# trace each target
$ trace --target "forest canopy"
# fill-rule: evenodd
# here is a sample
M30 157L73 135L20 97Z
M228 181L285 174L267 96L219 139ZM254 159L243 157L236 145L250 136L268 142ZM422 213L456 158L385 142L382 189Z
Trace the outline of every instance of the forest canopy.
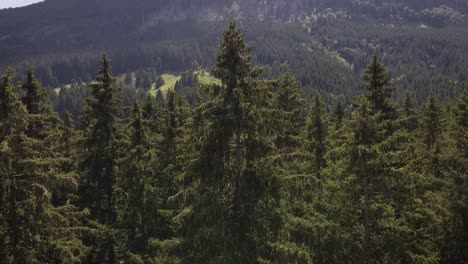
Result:
M0 83L0 259L2 263L260 263L468 263L468 91L463 89L443 101L433 94L426 97L408 92L398 97L392 76L377 50L363 68L353 98L323 96L316 90L305 91L298 74L262 68L253 63L255 51L235 22L231 21L224 31L210 72L186 72L177 80L174 89L161 90L169 79L160 76L158 67L144 67L134 74L114 75L111 60L106 54L101 57L96 77L85 84L73 83L53 96L41 84L31 67L17 83L12 71L6 71ZM324 71L319 65L303 72ZM203 83L197 80L203 77L215 80ZM55 109L50 99L59 96ZM153 95L147 85L155 82ZM269 55L259 52L256 57Z

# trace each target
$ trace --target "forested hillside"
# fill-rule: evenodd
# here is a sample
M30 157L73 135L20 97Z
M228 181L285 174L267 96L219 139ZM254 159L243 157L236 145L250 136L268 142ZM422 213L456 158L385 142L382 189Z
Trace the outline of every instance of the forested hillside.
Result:
M375 50L382 55L382 59L389 68L399 95L410 91L419 105L431 93L441 98L453 99L467 87L468 40L464 36L468 35L468 0L449 1L445 0L429 1L401 0L397 1L319 0L266 1L244 0L185 0L169 1L141 0L136 2L129 0L45 0L47 1L23 8L0 10L0 70L12 67L18 78L24 78L23 69L31 65L35 68L35 73L46 87L57 88L92 81L98 61L95 54L106 53L113 58L114 74L128 74L150 69L160 76L169 73L181 74L186 71L208 70L214 65L218 38L229 18L237 19L247 34L247 42L254 47L252 63L266 67L265 77L271 77L289 71L293 72L309 96L319 91L328 103L334 98L343 97L348 100L363 91L359 81L362 70Z
M431 92L417 85L402 95L395 84L396 79L406 86L410 80L429 82L405 64L411 61L397 51L386 53L383 47L393 40L406 45L404 33L389 32L370 57L363 55L351 69L333 60L325 51L330 48L343 49L354 41L327 42L326 36L341 38L335 28L326 25L311 30L311 35L323 37L305 46L310 52L275 53L274 38L279 46L295 43L301 46L310 35L287 30L298 25L271 24L253 32L260 39L258 46L274 45L255 50L234 21L222 32L209 73L193 65L178 78L160 74L162 65L149 67L143 53L126 53L135 70L119 76L113 74L113 57L101 56L94 79L85 83L75 82L52 93L42 86L32 67L19 77L7 69L0 83L0 262L9 264L50 263L129 263L133 264L218 263L427 263L460 264L468 262L468 90L462 87L443 100L433 93L423 99L422 94ZM342 80L343 92L354 87L355 97L332 96L337 88L321 89L334 71ZM315 89L303 89L306 76L316 76L325 83ZM399 65L407 72L404 80L390 72L383 61ZM297 56L295 63L276 62L270 56L289 54L284 60ZM440 72L435 69L436 78L455 76L456 71ZM371 38L375 27L359 24ZM271 66L258 67L260 60L272 60ZM79 61L66 67L80 71ZM347 77L347 70L359 74L359 78ZM50 97L55 101L61 114L54 110ZM460 44L446 40L445 47ZM91 62L100 55L88 53ZM430 47L447 56L440 47ZM315 67L302 69L310 61ZM415 58L417 49L409 44ZM186 64L195 63L187 55ZM421 38L413 36L423 43L428 34ZM45 4L51 5L59 1L49 0ZM145 51L152 55L153 45ZM174 81L174 89L165 86ZM65 111L73 107L73 115ZM419 56L426 56L423 47ZM86 98L78 103L75 98Z

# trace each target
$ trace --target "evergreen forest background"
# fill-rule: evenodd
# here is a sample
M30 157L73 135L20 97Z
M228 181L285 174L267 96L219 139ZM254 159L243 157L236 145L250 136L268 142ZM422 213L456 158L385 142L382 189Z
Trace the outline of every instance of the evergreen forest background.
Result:
M4 73L0 84L0 263L394 263L468 263L468 117L466 3L395 1L292 1L282 6L280 2L232 1L142 1L138 5L125 0L92 2L50 0L24 8L0 10L0 66ZM20 17L29 16L37 22L30 23ZM11 31L15 23L21 30ZM117 15L127 9L127 16Z

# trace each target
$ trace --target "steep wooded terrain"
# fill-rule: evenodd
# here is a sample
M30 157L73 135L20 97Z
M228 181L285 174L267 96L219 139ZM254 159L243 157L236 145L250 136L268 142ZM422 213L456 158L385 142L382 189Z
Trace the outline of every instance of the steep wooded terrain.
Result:
M217 37L229 18L240 19L242 28L248 32L247 41L256 48L252 58L255 64L267 66L267 72L278 73L287 67L298 77L308 96L320 90L325 98L344 96L348 98L362 91L359 81L360 72L374 51L382 55L396 80L395 85L399 91L409 90L415 94L419 103L432 92L443 97L452 97L467 87L468 40L464 36L468 34L466 18L467 1L347 1L343 0L325 1L307 1L303 0L283 1L225 0L221 1L203 0L153 1L105 0L101 1L81 0L49 0L27 7L0 11L0 68L13 67L17 72L17 76L22 76L22 70L32 63L36 69L36 73L46 86L55 88L65 84L92 80L97 61L95 54L105 52L112 56L115 74L134 72L141 68L156 68L159 74L167 72L183 72L193 68L194 62L206 69L214 65Z

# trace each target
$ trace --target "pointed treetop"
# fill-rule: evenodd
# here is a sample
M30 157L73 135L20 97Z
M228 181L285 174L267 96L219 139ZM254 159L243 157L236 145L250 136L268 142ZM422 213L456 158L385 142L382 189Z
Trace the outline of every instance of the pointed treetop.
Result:
M367 96L372 106L374 112L379 111L385 111L388 106L388 99L390 99L393 93L393 89L390 85L390 79L386 68L383 64L379 62L377 55L374 52L371 62L368 66L362 78L365 88L371 93Z
M442 113L438 103L436 99L432 93L428 98L422 109L422 114L421 123L423 130L424 138L424 142L427 148L429 149L435 146L442 132Z
M278 91L278 103L282 110L289 112L302 111L302 109L305 104L304 92L303 92L302 88L297 80L294 75L288 72L280 77L281 78L277 81Z
M341 126L343 118L344 118L344 111L343 106L340 100L338 100L335 106L335 108L333 112L333 116L336 123L337 127Z
M27 120L27 112L23 104L19 100L12 84L13 76L11 69L6 72L2 77L3 81L0 85L0 143L4 137L14 130L18 129L18 131L22 130L26 128Z
M46 92L41 89L41 85L39 81L35 78L33 68L29 67L27 71L26 78L21 87L25 92L25 94L22 100L30 114L38 114L40 111L40 106L42 102L46 97Z
M406 92L405 97L403 104L403 110L407 118L408 117L412 114L414 107L414 103L411 94L408 92Z
M212 71L213 76L221 80L223 84L227 89L225 90L228 94L242 83L244 80L252 74L250 64L251 57L247 54L252 51L252 47L245 44L245 35L237 27L235 21L230 21L228 28L224 31L223 38L221 41L221 48L218 56L216 65Z
M112 83L114 80L112 75L112 71L110 63L110 61L106 55L107 54L103 54L100 62L101 64L98 75L96 79L99 82L103 83L104 85Z
M135 145L141 145L146 140L146 136L144 131L143 116L143 112L141 107L137 100L135 99L134 101L132 114L133 112L133 120L131 125L132 125L133 130L132 143Z

